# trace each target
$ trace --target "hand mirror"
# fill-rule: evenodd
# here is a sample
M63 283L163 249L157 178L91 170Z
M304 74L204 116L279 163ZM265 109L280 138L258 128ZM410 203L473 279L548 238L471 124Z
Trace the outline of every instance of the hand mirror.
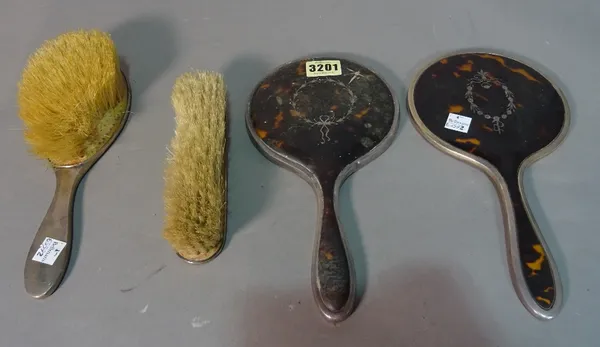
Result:
M253 92L246 117L247 127L251 138L260 152L273 162L290 170L302 177L314 188L318 202L318 221L312 268L312 285L314 297L321 312L328 321L338 322L347 318L352 312L355 299L355 275L351 259L338 217L338 192L344 180L361 167L377 157L389 147L397 127L398 113L394 95L386 83L372 71L357 63L344 59L332 57L312 57L285 64L261 81Z
M500 55L481 52L466 52L442 57L425 67L417 76L409 89L408 100L409 110L418 131L436 148L485 172L496 186L502 205L505 226L509 268L514 287L523 305L535 316L542 319L551 319L559 312L562 302L561 284L553 259L524 197L522 179L525 168L555 149L566 135L569 122L569 114L565 98L559 89L536 69L512 58Z

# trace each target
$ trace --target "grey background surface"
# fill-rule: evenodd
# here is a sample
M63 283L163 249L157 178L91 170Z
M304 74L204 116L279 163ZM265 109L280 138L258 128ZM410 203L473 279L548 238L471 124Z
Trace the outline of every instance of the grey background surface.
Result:
M3 346L490 346L595 346L600 316L599 242L600 170L598 146L600 59L600 3L593 0L488 0L358 1L325 0L287 1L265 0L175 1L5 0L0 11L0 231L0 334ZM549 71L568 96L572 112L572 127L562 147L527 171L525 185L532 209L557 261L566 292L564 310L554 321L540 322L527 313L515 295L507 271L502 220L496 192L484 174L437 151L416 133L405 110L405 91L416 69L427 59L446 51L474 47L501 49L532 59ZM316 215L315 197L309 186L297 176L271 164L253 148L244 130L244 108L254 84L275 66L303 55L337 51L377 70L397 92L401 113L400 132L389 150L348 180L341 191L341 217L357 268L362 298L354 315L338 327L329 326L318 315L310 289L310 266ZM23 266L28 248L52 198L55 179L44 163L28 155L16 106L16 84L28 55L45 40L79 27L109 30L128 66L133 92L132 119L115 144L89 173L77 192L74 254L66 280L54 295L40 302L27 296L23 288ZM166 151L174 126L169 94L175 77L193 68L223 71L229 88L232 120L230 191L229 241L224 252L208 266L192 266L181 263L161 236L163 173Z

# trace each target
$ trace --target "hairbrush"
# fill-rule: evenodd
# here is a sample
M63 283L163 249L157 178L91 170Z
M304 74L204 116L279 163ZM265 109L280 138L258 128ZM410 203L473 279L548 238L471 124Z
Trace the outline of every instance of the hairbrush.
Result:
M36 298L43 298L52 294L61 283L68 267L72 246L74 198L81 179L109 148L123 129L128 118L131 96L129 85L120 68L120 63L114 43L108 33L95 30L79 30L66 33L47 41L30 56L21 78L18 94L19 114L25 125L24 137L32 153L50 163L56 176L56 188L54 197L30 247L25 264L24 279L26 292Z
M561 142L566 135L569 124L569 112L565 97L555 84L537 70L521 61L499 54L483 52L458 52L438 58L420 71L409 88L408 107L417 129L427 141L440 150L481 170L489 176L498 192L503 212L510 275L518 297L529 312L540 319L552 319L559 311L562 304L562 287L555 263L525 199L522 180L524 171L529 165L552 152Z
M355 276L352 262L338 216L338 191L346 178L385 151L390 145L397 128L398 113L394 95L387 84L370 69L349 60L329 57L310 57L282 65L258 84L252 94L246 117L248 132L255 145L269 160L290 170L305 179L315 191L318 202L318 222L312 266L312 285L314 297L320 311L327 320L337 322L346 319L354 309L355 295Z
M218 72L195 70L181 75L176 79L171 96L176 122L175 132L170 145L170 153L165 171L165 185L164 194L165 216L163 235L179 257L192 264L206 263L219 255L225 245L227 214L227 138L226 88L223 76Z

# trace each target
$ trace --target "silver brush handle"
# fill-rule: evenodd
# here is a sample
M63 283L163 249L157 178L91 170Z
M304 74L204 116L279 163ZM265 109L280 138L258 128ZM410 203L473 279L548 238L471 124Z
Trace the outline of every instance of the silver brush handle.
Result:
M72 168L55 168L56 182L56 189L53 199L30 248L25 265L24 274L26 292L36 298L44 298L51 295L60 284L67 270L72 246L73 214L73 208L75 193L81 178L82 168L77 166Z

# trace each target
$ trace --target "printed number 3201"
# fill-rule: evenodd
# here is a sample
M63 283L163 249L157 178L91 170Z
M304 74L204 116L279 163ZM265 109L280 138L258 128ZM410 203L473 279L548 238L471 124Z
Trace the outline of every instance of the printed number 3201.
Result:
M330 60L326 61L312 61L306 62L306 77L329 76L336 76L341 75L341 65L339 60Z
M327 71L337 71L338 69L338 64L332 64L326 63L328 64L324 64L318 63L320 64L314 64L310 65L309 70L311 72L320 71L318 72Z

